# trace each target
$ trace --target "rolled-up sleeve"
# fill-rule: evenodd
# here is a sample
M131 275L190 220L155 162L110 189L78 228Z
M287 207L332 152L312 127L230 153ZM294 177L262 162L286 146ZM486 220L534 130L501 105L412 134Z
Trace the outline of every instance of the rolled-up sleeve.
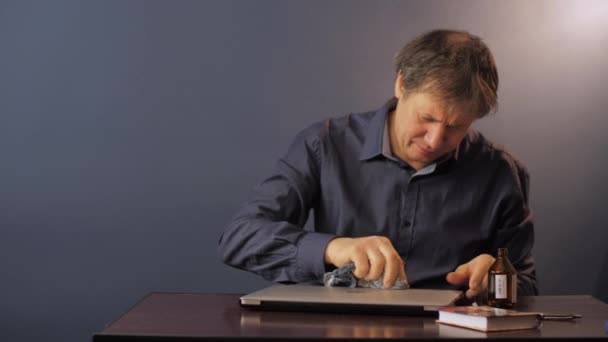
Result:
M325 271L324 256L325 246L335 236L303 230L311 209L319 195L320 189L319 172L320 168L319 145L319 133L323 126L318 124L310 127L299 134L291 145L284 157L279 160L274 172L257 186L251 199L243 205L225 229L219 240L218 252L221 259L228 265L255 273L270 281L281 282L308 282L320 279Z

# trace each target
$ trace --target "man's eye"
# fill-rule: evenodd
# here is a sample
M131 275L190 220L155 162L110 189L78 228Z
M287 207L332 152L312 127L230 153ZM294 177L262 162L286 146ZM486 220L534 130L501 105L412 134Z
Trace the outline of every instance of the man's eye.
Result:
M465 126L461 125L449 125L446 127L450 130L458 130L463 128Z

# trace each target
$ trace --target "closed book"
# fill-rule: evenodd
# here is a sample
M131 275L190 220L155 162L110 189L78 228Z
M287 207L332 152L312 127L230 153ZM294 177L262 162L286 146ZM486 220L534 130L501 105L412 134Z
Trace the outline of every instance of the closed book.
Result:
M463 306L459 307L443 307L438 310L439 316L437 322L486 332L528 329L538 328L542 317L537 313L522 312L511 310L502 309L486 306Z

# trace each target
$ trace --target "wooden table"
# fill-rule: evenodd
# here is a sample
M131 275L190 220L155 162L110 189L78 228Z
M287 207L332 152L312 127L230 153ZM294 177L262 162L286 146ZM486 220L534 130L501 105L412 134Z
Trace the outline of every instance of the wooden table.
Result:
M240 308L238 294L150 293L121 317L93 336L94 342L113 341L154 341L245 340L297 339L303 341L369 339L373 340L394 339L405 339L412 341L439 339L529 339L552 340L567 338L608 340L608 305L590 296L541 296L520 298L516 309L524 311L559 312L572 312L582 314L583 319L563 322L544 321L539 329L504 332L485 333L436 323L434 317L411 317L397 316L258 311Z

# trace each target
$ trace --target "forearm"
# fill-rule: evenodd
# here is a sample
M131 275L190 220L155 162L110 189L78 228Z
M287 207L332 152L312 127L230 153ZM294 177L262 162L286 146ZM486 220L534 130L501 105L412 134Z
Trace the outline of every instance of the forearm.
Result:
M255 273L270 281L279 282L304 282L317 281L321 279L325 270L323 257L325 246L334 237L330 235L305 231L301 228L286 221L274 222L265 218L257 218L237 217L229 225L220 239L218 250L221 259L228 265Z
M529 296L538 295L538 291L536 281L535 264L535 260L530 254L521 265L518 265L518 295L525 296Z
M279 282L306 282L321 279L324 271L323 255L326 244L333 236L307 231L303 228L308 218L309 212L319 196L319 170L320 160L318 154L319 147L318 132L323 125L317 124L302 132L298 135L283 158L279 159L274 173L257 186L252 197L241 209L225 229L219 242L218 251L221 259L229 265L258 274L268 280Z

